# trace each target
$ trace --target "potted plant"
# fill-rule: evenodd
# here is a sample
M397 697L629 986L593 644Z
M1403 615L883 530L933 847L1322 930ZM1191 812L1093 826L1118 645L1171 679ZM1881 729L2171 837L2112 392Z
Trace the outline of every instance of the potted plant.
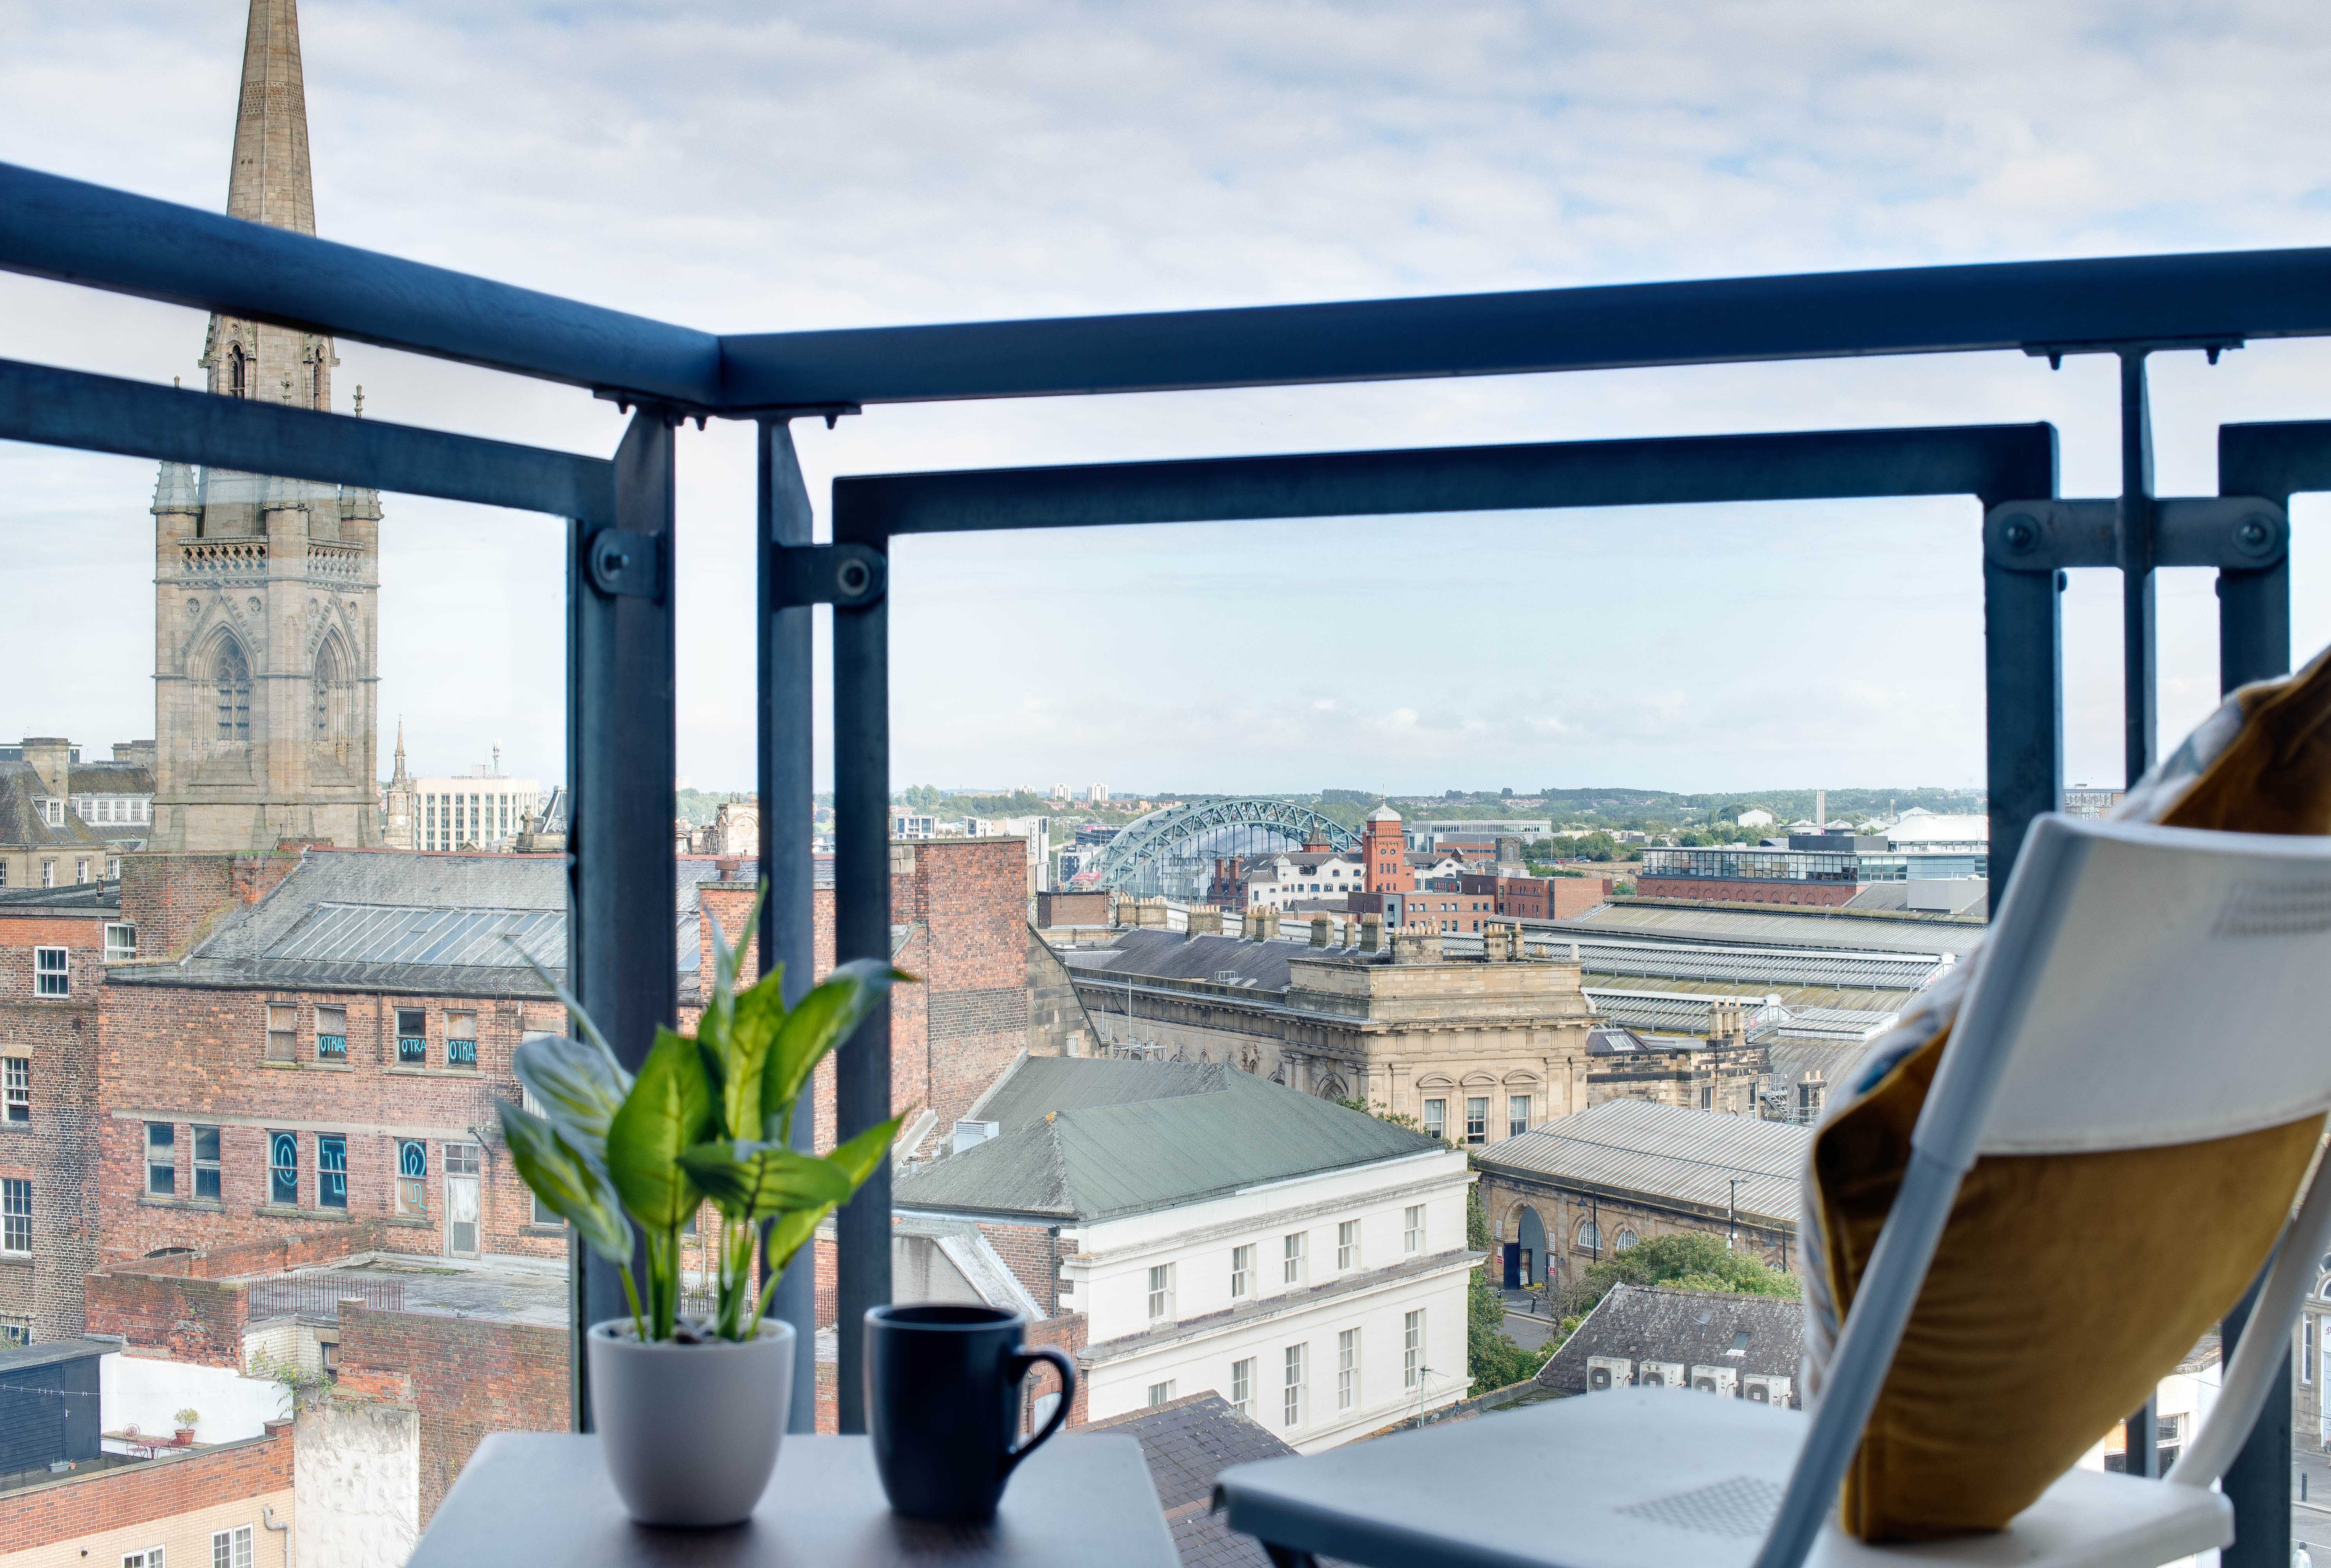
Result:
M631 1316L594 1325L585 1337L594 1417L611 1476L628 1511L643 1524L732 1525L749 1516L775 1466L791 1396L794 1329L764 1315L779 1273L824 1218L880 1166L903 1118L889 1120L817 1158L790 1147L795 1107L818 1062L852 1032L895 982L914 978L879 960L844 964L788 1010L776 971L740 993L735 984L761 909L759 898L734 949L714 923L715 985L693 1038L661 1028L636 1077L622 1069L602 1034L570 993L537 966L573 1016L582 1039L538 1036L518 1048L513 1065L542 1114L500 1103L503 1132L518 1174L544 1204L569 1221L587 1247L621 1269ZM681 1231L709 1199L718 1217L704 1255L718 1281L712 1316L696 1320L681 1312ZM756 1242L766 1230L767 1272L756 1293L752 1275ZM633 1273L635 1232L642 1247L644 1279Z
M175 1428L174 1439L176 1446L186 1446L193 1443L199 1420L199 1412L195 1409L190 1407L177 1411L174 1415Z

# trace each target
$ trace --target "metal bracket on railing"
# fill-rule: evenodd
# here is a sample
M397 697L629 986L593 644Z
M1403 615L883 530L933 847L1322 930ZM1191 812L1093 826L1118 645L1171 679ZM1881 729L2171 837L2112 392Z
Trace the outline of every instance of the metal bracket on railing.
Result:
M796 607L827 603L842 608L862 608L880 601L887 592L887 557L881 551L856 544L771 546L773 568L773 608Z
M604 594L637 596L657 601L663 594L663 551L661 537L606 527L591 534L586 550L587 570L593 585Z
M2259 571L2279 563L2288 551L2288 524L2284 507L2255 496L2157 499L2152 503L2155 565ZM2002 502L1986 511L1984 532L1986 561L2010 570L2034 572L2118 565L2117 542L2119 503L2114 499L2049 500Z

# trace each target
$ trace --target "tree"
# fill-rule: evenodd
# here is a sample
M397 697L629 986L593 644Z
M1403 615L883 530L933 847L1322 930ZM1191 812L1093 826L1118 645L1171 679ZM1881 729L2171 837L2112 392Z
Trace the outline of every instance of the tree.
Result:
M1490 1254L1483 1267L1470 1271L1468 1288L1468 1369L1475 1396L1533 1377L1552 1353L1552 1344L1533 1352L1519 1345L1504 1331L1505 1307L1502 1294L1491 1285L1488 1269L1500 1266L1499 1250L1475 1187L1469 1188L1467 1202L1467 1242L1469 1250Z
M1772 1268L1757 1257L1728 1249L1724 1239L1707 1232L1690 1231L1654 1237L1591 1265L1565 1295L1560 1311L1564 1317L1583 1317L1617 1284L1794 1297L1803 1293L1797 1278Z

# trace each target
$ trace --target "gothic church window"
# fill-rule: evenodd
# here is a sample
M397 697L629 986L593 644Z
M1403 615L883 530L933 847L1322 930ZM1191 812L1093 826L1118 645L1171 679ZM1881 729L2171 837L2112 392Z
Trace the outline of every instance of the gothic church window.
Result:
M318 653L313 685L313 719L316 739L328 739L332 730L332 708L335 692L339 681L338 659L334 645L328 640Z
M216 693L218 739L224 743L243 745L249 742L252 681L248 661L238 642L229 638L222 640L214 661L213 679Z
M228 353L229 394L237 397L247 395L246 361L241 346L230 346Z

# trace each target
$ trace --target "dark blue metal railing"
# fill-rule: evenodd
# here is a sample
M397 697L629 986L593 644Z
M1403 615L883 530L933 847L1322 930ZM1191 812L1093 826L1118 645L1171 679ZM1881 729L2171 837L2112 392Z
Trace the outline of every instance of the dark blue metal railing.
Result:
M1984 265L1081 318L720 337L0 164L0 268L594 388L633 416L612 461L0 361L0 437L540 510L568 518L568 705L573 987L616 1041L636 1052L677 1010L673 875L675 428L685 416L752 417L759 423L759 778L771 902L761 952L800 988L812 973L811 606L832 606L838 958L889 955L887 563L892 537L941 531L1827 498L1966 494L1983 505L1987 750L1993 876L2005 879L2030 819L2060 803L2063 671L2059 597L2067 570L2111 567L2122 573L2129 776L2151 764L2155 737L2154 573L2164 565L2218 570L2222 689L2288 670L2288 504L2294 492L2331 489L2331 423L2223 426L2218 497L2154 497L2145 365L2160 351L2218 351L2257 337L2331 336L2331 249ZM1278 456L840 479L832 490L832 544L818 545L788 422L878 404L1983 350L2116 354L2121 365L2122 494L2103 502L2059 497L2055 431L2045 425L1860 431ZM2229 1568L2286 1568L2289 1440L2287 1379L2223 1485L2240 1517ZM843 1323L890 1297L889 1193L883 1172L839 1216L839 1303ZM889 1115L889 1017L879 1013L839 1060L837 1121L844 1136ZM782 1282L776 1310L801 1327L794 1422L807 1427L815 1389L810 1268ZM614 1271L577 1253L576 1323L621 1315ZM842 1335L839 1392L844 1430L862 1430L858 1336ZM576 1421L591 1424L590 1393L576 1354Z

